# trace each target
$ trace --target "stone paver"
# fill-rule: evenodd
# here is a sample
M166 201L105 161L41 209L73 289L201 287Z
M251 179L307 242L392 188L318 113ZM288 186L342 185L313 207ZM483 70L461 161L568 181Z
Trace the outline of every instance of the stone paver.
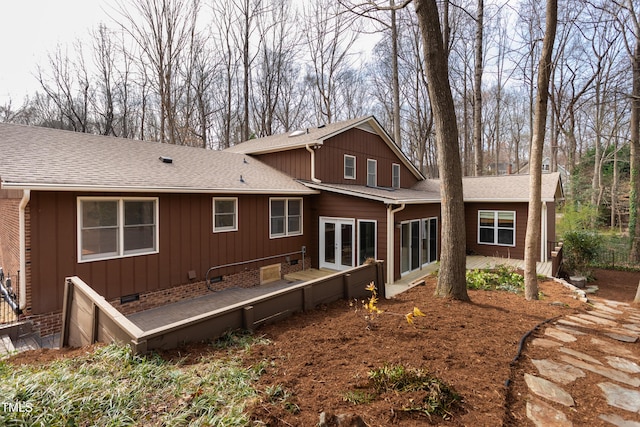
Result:
M536 338L532 340L532 345L541 347L550 348L557 347L561 346L561 343L555 340L551 340L544 338Z
M576 405L571 395L554 383L541 377L537 377L525 372L524 377L525 381L530 391L537 395L553 402L561 404L570 407Z
M599 383L598 385L604 393L609 405L617 407L632 412L640 413L640 391L630 389L611 383Z
M610 368L604 367L606 366L593 365L578 359L565 355L559 357L563 361L581 369L587 370L605 377L615 381L635 387L640 387L640 379L632 377L623 372Z
M600 361L589 355L572 349L565 347L561 347L559 351L572 356L576 357L585 361L600 365L603 365Z
M573 382L578 378L585 377L585 373L580 369L568 364L563 364L547 359L538 360L532 359L531 361L536 367L541 375L560 384L568 384Z
M599 346L600 349L607 353L623 357L626 357L640 360L640 355L633 352L627 348L620 345L614 344L595 337L591 339L591 342Z
M640 422L632 421L627 420L616 414L600 414L599 418L614 425L618 427L640 427Z
M606 356L607 361L613 368L621 370L625 372L633 374L640 373L640 366L636 363L620 357L616 356Z
M604 300L589 296L594 309L586 313L563 316L544 329L544 337L534 338L527 350L527 356L536 370L525 373L524 378L528 390L532 395L526 397L526 416L537 427L563 427L572 425L572 418L577 410L581 419L600 420L592 422L599 425L603 422L618 427L640 427L640 348L637 343L640 339L640 311L626 303ZM583 389L591 393L600 393L606 401L605 407L591 408L580 404L581 393Z
M617 326L617 322L597 316L589 314L580 314L576 317L601 325L604 325L613 327Z
M559 340L567 343L576 341L577 339L576 337L568 333L561 331L554 327L552 328L547 328L545 331L545 335L550 336Z
M554 408L548 404L540 400L530 396L526 405L526 416L538 427L571 427L573 424L569 421L564 413Z

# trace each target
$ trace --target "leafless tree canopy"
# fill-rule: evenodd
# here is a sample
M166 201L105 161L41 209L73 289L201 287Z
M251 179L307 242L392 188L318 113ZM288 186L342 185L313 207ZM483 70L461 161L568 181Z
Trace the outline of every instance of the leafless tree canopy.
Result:
M188 0L119 0L104 11L104 22L79 42L56 48L33 73L39 88L20 104L15 99L0 107L0 120L217 149L257 137L372 114L391 132L411 161L430 178L439 176L432 101L424 68L424 48L415 11L416 2L395 0L294 1L290 0L214 0L207 2ZM613 227L634 226L638 208L639 178L629 188L630 170L639 170L640 46L637 0L558 0L558 31L552 57L548 117L542 149L543 169L571 173L589 163L588 185L580 190L587 201L601 207ZM463 0L454 2L437 1L446 61L457 121L459 149L463 175L529 172L539 61L546 21L539 0ZM615 179L608 173L615 161Z

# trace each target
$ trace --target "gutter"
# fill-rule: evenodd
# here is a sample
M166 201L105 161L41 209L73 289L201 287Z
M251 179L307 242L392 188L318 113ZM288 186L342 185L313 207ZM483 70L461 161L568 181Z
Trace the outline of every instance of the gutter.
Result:
M387 265L387 275L386 284L390 285L394 283L394 272L395 268L394 251L394 239L395 213L401 211L405 208L405 203L403 203L397 208L392 210L392 205L387 205L387 255L386 259Z
M26 226L26 217L25 213L26 207L30 200L30 189L24 189L22 198L19 205L19 253L19 262L20 266L19 277L19 308L24 311L26 304Z
M227 194L231 193L244 194L287 194L296 195L319 194L315 191L306 189L280 189L276 188L272 189L267 188L263 189L231 188L218 188L214 189L208 188L163 187L135 187L113 186L87 186L72 184L68 184L20 183L12 183L2 182L2 188L6 189L52 191L101 192L118 192L141 193L180 193L189 194L193 193L198 194Z
M309 146L308 142L306 145L305 143L305 148L311 155L311 181L315 183L321 183L321 180L317 179L315 173L315 150Z

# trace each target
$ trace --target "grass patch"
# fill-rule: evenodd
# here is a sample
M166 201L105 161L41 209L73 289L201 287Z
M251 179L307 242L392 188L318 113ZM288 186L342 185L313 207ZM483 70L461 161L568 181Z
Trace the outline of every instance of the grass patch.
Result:
M237 426L247 425L249 421L244 413L245 403L258 396L253 386L260 374L261 368L249 369L242 367L237 359L220 360L213 357L198 364L190 365L165 361L156 355L144 356L133 355L129 347L113 344L98 349L83 357L59 360L43 366L13 366L0 361L0 403L19 404L32 409L22 412L0 411L0 425L119 425L158 425L185 426L214 425Z
M449 386L439 379L430 375L425 370L407 368L402 365L384 365L383 367L369 371L368 376L368 390L362 389L345 393L342 399L354 404L363 404L370 403L383 394L389 392L396 393L409 393L408 404L398 410L407 412L419 413L430 417L436 415L445 419L449 419L462 402L462 398Z

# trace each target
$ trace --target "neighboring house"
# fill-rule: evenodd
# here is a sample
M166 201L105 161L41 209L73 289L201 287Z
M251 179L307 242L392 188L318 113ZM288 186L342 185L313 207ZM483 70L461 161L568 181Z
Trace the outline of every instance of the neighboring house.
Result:
M77 275L125 314L208 292L205 279L214 279L216 288L258 284L260 267L280 262L283 273L308 266L341 270L362 264L368 257L385 260L386 282L391 283L438 260L440 247L440 190L438 180L427 180L407 159L374 117L366 117L249 141L223 151L215 151L0 123L0 266L14 277L14 288L19 287L20 306L38 325L43 335L58 331L65 276ZM468 251L478 254L523 257L528 199L528 176L464 178ZM558 174L544 176L541 260L547 256L546 242L555 240L555 201L562 196Z

